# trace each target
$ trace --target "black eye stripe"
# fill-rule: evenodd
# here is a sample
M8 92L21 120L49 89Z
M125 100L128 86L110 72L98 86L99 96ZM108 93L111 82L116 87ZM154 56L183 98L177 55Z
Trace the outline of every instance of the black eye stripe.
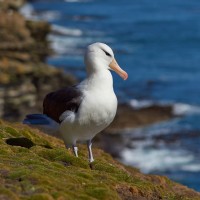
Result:
M111 57L111 55L109 53L102 49L105 53L106 55Z
M111 57L111 55L107 52L105 52L106 55Z

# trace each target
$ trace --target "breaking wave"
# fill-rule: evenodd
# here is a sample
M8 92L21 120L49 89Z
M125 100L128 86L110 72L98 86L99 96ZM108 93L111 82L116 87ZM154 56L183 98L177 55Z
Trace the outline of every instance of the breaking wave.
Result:
M57 25L53 25L52 28L52 33L60 35L63 35L70 36L68 35L73 36L80 36L84 33L79 29L72 28L68 28L61 26Z
M129 165L135 166L139 168L145 173L150 173L153 171L160 171L158 172L177 169L176 170L181 169L179 170L192 171L190 170L200 171L200 163L196 165L193 164L195 160L194 156L188 152L183 150L157 149L144 149L146 148L129 149L127 148L122 151L122 157L123 162Z
M134 109L138 109L138 110L143 108L147 108L153 106L172 106L173 112L173 114L178 116L183 115L196 114L200 114L200 107L198 106L182 103L164 102L158 102L150 100L142 100L132 99L129 103Z

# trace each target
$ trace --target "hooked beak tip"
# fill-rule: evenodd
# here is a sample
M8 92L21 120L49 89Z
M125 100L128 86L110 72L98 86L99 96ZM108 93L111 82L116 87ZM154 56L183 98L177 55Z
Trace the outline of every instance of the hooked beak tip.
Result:
M114 60L110 63L109 67L117 73L123 80L127 80L128 78L128 74L122 69L120 67L117 63L115 59L112 59Z
M121 77L124 79L122 80L127 80L128 78L128 74L124 71Z

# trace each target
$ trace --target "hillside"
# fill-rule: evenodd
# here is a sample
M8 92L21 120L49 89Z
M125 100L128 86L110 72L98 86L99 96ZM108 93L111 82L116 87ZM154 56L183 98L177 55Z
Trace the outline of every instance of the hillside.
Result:
M159 199L172 200L200 199L200 194L186 187L171 181L168 178L154 175L144 175L134 168L127 167L114 160L110 156L99 149L94 149L95 162L89 167L87 156L87 151L85 145L80 145L79 149L80 158L75 158L73 154L65 148L63 142L59 139L48 136L36 129L30 128L24 125L16 124L12 124L1 121L0 126L0 199L7 199L11 200L24 199L39 199L46 200L59 199L57 200L72 199L114 199L155 200Z
M0 200L14 200L21 199L50 200L55 199L59 200L90 199L116 199L153 200L162 199L169 200L200 199L200 194L186 187L171 181L168 178L159 176L143 175L138 169L127 167L114 160L111 156L98 149L94 149L95 161L90 167L87 158L87 150L85 145L79 145L79 158L75 158L73 154L65 148L63 142L56 138L48 136L36 129L32 129L27 126L0 121ZM25 0L7 0L5 1L0 1L0 103L0 117L7 120L18 121L22 120L27 113L37 112L41 111L43 97L49 92L56 89L76 83L75 77L61 70L48 65L44 62L47 56L52 53L47 36L51 30L50 26L47 22L35 21L30 21L26 19L20 14L18 10L23 4ZM120 104L116 118L112 125L106 131L108 136L99 137L98 141L102 149L105 146L110 148L109 152L115 148L111 145L107 145L111 141L104 138L120 134L122 129L137 127L172 118L172 109L170 106L164 107L153 106L139 110L135 110L128 105Z

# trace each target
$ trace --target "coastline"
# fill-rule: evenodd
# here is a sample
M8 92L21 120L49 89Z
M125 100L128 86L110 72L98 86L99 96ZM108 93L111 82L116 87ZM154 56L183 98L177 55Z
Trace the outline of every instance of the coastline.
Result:
M47 39L48 34L53 31L48 23L43 21L31 21L24 18L17 10L23 5L24 1L9 1L10 3L6 2L5 4L1 3L1 17L0 26L4 31L1 36L0 53L0 68L1 72L0 77L0 96L1 100L0 105L0 117L10 121L21 121L25 115L32 112L36 113L42 111L42 100L47 93L60 88L75 84L77 82L77 78L73 75L55 67L47 65L45 61L47 57L53 53L48 40ZM115 132L118 130L126 128L133 128L149 124L160 121L167 120L173 117L172 106L166 106L152 105L147 108L135 109L128 104L124 104L120 103L117 115L115 120L107 130L107 132ZM125 112L127 117L124 118L124 113ZM9 43L12 42L11 46ZM151 117L153 114L154 118Z
M2 19L0 22L0 26L5 29L5 33L2 36L2 42L0 46L0 68L1 72L0 77L0 118L10 121L22 121L27 113L42 113L42 103L45 95L50 92L60 88L75 84L77 82L77 78L73 75L65 71L46 64L45 59L53 53L48 40L47 37L52 31L49 23L42 21L31 21L24 18L18 11L18 7L14 9L8 5L3 10ZM117 114L112 124L104 131L104 135L99 134L95 140L98 141L98 146L99 146L108 152L114 154L104 147L104 139L106 135L115 134L121 134L124 130L136 128L162 121L171 119L175 116L172 109L172 105L152 105L139 109L132 106L128 103L119 103ZM12 47L8 46L10 38L13 38ZM10 14L10 9L12 10L12 14ZM22 6L24 1L20 3ZM15 25L13 29L13 24Z
M74 84L77 82L77 78L72 75L65 72L52 66L47 65L44 61L47 56L52 53L47 40L47 35L49 34L50 30L49 24L45 22L36 22L26 21L23 16L20 15L17 10L21 6L15 6L17 1L9 1L12 3L4 6L3 5L2 11L3 13L2 24L0 20L0 26L7 31L2 36L2 42L0 46L0 68L1 72L0 85L0 117L10 121L21 121L24 117L24 115L33 112L41 112L42 101L45 94L56 89ZM120 104L116 118L112 124L105 132L104 136L99 135L98 139L101 144L105 145L105 134L110 135L109 137L116 137L112 135L118 135L125 129L140 127L154 123L171 119L175 116L172 111L172 106L157 106L153 105L147 108L135 109L128 104ZM16 26L20 25L22 27L13 31L13 20L16 24ZM10 38L14 40L9 48L7 45ZM116 151L110 154L115 155ZM3 23L5 19L7 23ZM97 149L97 154L99 153Z

